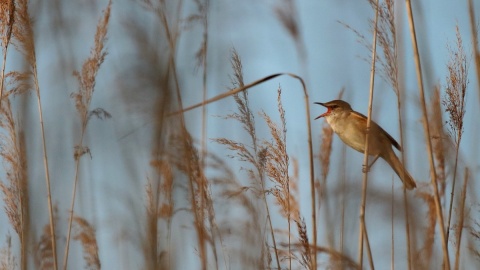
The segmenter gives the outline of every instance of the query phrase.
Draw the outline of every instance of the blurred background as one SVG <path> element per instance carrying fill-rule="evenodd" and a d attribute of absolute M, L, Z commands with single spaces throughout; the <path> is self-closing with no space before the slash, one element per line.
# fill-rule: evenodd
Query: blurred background
<path fill-rule="evenodd" d="M 3 257 L 16 258 L 1 269 L 46 269 L 54 266 L 45 263 L 42 242 L 50 222 L 45 181 L 44 156 L 35 83 L 37 79 L 41 101 L 55 222 L 58 269 L 63 266 L 77 162 L 78 176 L 74 213 L 95 229 L 88 241 L 79 236 L 83 227 L 76 221 L 70 247 L 67 268 L 140 269 L 278 269 L 274 251 L 278 250 L 282 269 L 311 269 L 311 258 L 303 261 L 298 245 L 299 231 L 284 215 L 273 191 L 278 184 L 261 175 L 262 190 L 253 191 L 252 165 L 227 143 L 219 143 L 218 137 L 245 144 L 252 152 L 251 136 L 241 121 L 225 117 L 239 112 L 238 102 L 231 96 L 180 115 L 168 114 L 236 88 L 232 56 L 237 54 L 242 64 L 243 80 L 246 84 L 275 73 L 288 72 L 300 76 L 306 84 L 311 119 L 306 119 L 304 94 L 300 81 L 287 76 L 278 77 L 248 89 L 248 106 L 254 118 L 255 133 L 259 143 L 272 142 L 271 129 L 259 112 L 265 112 L 280 129 L 284 120 L 292 193 L 305 224 L 309 243 L 313 244 L 311 193 L 307 120 L 311 121 L 316 186 L 317 245 L 330 250 L 318 253 L 317 269 L 347 269 L 356 268 L 333 256 L 333 250 L 358 263 L 359 208 L 362 197 L 362 169 L 363 155 L 346 146 L 334 134 L 327 173 L 321 162 L 324 119 L 312 120 L 326 110 L 312 102 L 326 102 L 342 96 L 355 110 L 367 115 L 370 82 L 371 48 L 375 10 L 369 1 L 296 1 L 124 0 L 111 1 L 109 18 L 104 20 L 109 1 L 55 1 L 26 2 L 31 20 L 36 72 L 22 50 L 24 43 L 14 33 L 7 55 L 5 72 L 28 71 L 35 76 L 21 93 L 8 95 L 17 133 L 24 143 L 28 184 L 28 236 L 22 245 L 7 212 L 0 214 L 0 245 Z M 427 106 L 431 112 L 436 88 L 440 99 L 441 132 L 431 138 L 442 142 L 444 182 L 439 185 L 445 224 L 448 216 L 456 153 L 458 148 L 457 178 L 453 208 L 452 235 L 463 229 L 461 245 L 455 236 L 447 241 L 452 267 L 460 244 L 460 269 L 479 268 L 480 252 L 479 186 L 476 180 L 479 168 L 479 93 L 468 1 L 412 1 Z M 409 218 L 407 222 L 402 184 L 387 163 L 378 160 L 369 172 L 365 218 L 373 260 L 377 269 L 441 269 L 443 255 L 440 232 L 431 206 L 434 196 L 413 52 L 405 3 L 401 1 L 379 1 L 383 5 L 392 5 L 396 32 L 396 67 L 400 94 L 405 165 L 417 182 L 418 189 L 407 192 Z M 461 37 L 468 72 L 461 143 L 456 144 L 456 134 L 449 124 L 448 100 L 449 62 L 459 49 L 457 36 Z M 379 60 L 377 65 L 372 118 L 400 143 L 396 92 Z M 86 89 L 73 74 L 75 70 L 88 77 L 88 67 L 95 71 L 88 112 L 100 107 L 112 117 L 99 120 L 90 113 L 85 127 L 74 94 Z M 84 64 L 103 41 L 105 61 L 96 61 L 93 68 Z M 0 180 L 8 186 L 9 164 L 7 159 Z M 277 99 L 279 87 L 285 116 L 280 118 Z M 197 157 L 198 165 L 192 166 L 185 145 L 195 149 L 189 156 Z M 207 193 L 205 210 L 193 210 L 198 202 L 202 206 L 203 191 Z M 480 11 L 480 2 L 472 0 L 477 24 Z M 407 253 L 406 223 L 410 228 L 410 258 Z M 465 205 L 461 207 L 464 182 L 468 177 Z M 95 38 L 103 27 L 107 33 L 104 41 Z M 95 242 L 96 252 L 89 253 L 87 248 L 90 240 Z M 192 184 L 192 173 L 205 181 Z M 173 181 L 168 191 L 166 181 L 170 172 Z M 386 59 L 383 50 L 378 46 L 379 59 Z M 5 91 L 10 91 L 17 83 L 5 84 Z M 246 195 L 241 199 L 233 194 L 235 190 Z M 8 130 L 3 125 L 2 136 L 8 137 Z M 365 254 L 363 268 L 370 268 Z M 4 199 L 0 204 L 8 209 L 8 202 Z M 18 1 L 17 13 L 25 1 Z M 289 258 L 297 259 L 292 265 Z"/>

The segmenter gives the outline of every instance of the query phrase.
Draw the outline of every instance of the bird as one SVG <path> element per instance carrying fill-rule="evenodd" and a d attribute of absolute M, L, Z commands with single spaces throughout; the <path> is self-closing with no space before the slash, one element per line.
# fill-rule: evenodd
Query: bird
<path fill-rule="evenodd" d="M 340 138 L 344 143 L 359 152 L 365 153 L 366 136 L 367 128 L 367 116 L 353 110 L 349 103 L 342 100 L 333 100 L 325 103 L 317 102 L 314 103 L 328 108 L 326 112 L 314 119 L 325 118 L 327 122 L 333 130 Z M 410 190 L 416 188 L 416 182 L 402 164 L 394 152 L 393 146 L 402 152 L 402 149 L 398 142 L 381 127 L 373 121 L 371 121 L 369 136 L 369 155 L 374 156 L 374 160 L 363 171 L 368 170 L 373 164 L 380 157 L 386 161 L 396 173 L 402 181 L 406 189 Z"/>

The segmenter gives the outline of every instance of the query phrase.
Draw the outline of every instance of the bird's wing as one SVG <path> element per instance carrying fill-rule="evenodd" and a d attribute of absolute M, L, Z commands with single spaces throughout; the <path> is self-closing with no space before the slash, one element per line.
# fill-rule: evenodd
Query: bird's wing
<path fill-rule="evenodd" d="M 402 151 L 402 149 L 398 142 L 387 132 L 375 122 L 372 119 L 372 124 L 382 132 L 383 132 L 394 147 L 401 151 Z M 367 117 L 364 115 L 358 112 L 354 111 L 352 111 L 352 114 L 366 122 L 367 120 Z M 366 125 L 366 123 L 365 122 L 365 127 Z"/>

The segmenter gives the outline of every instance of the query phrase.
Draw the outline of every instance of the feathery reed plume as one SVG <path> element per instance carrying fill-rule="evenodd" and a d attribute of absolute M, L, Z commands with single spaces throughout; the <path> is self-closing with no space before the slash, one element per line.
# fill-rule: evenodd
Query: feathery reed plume
<path fill-rule="evenodd" d="M 297 200 L 292 192 L 297 188 L 289 175 L 288 169 L 289 167 L 289 157 L 286 146 L 286 127 L 285 112 L 281 100 L 281 87 L 278 88 L 277 103 L 280 116 L 281 127 L 280 129 L 264 111 L 261 114 L 268 126 L 274 142 L 267 141 L 263 141 L 263 148 L 266 149 L 265 156 L 265 172 L 274 185 L 269 191 L 274 197 L 277 203 L 280 207 L 280 214 L 287 219 L 288 229 L 287 235 L 288 237 L 288 249 L 287 253 L 290 270 L 292 266 L 291 235 L 291 220 L 295 221 L 299 225 L 301 224 L 299 213 L 299 205 Z M 309 259 L 311 255 L 306 253 L 308 251 L 305 249 L 302 256 L 305 260 L 300 261 L 309 263 L 313 268 L 313 262 Z M 306 233 L 306 227 L 298 226 L 301 235 Z M 304 242 L 305 238 L 301 241 Z"/>
<path fill-rule="evenodd" d="M 298 219 L 293 221 L 296 223 L 299 236 L 299 240 L 302 246 L 302 248 L 300 251 L 300 259 L 298 259 L 299 263 L 306 269 L 312 269 L 311 266 L 312 266 L 311 251 L 307 233 L 307 229 L 306 224 L 304 220 L 304 218 L 299 217 Z"/>
<path fill-rule="evenodd" d="M 256 170 L 246 169 L 250 177 L 257 189 L 261 190 L 260 195 L 264 203 L 267 214 L 267 221 L 269 226 L 277 267 L 280 268 L 280 261 L 278 255 L 274 231 L 271 219 L 270 211 L 265 192 L 264 169 L 264 148 L 259 148 L 256 135 L 255 122 L 255 117 L 249 105 L 248 92 L 244 91 L 244 92 L 235 94 L 234 99 L 237 105 L 238 113 L 237 112 L 230 114 L 225 117 L 227 119 L 234 119 L 241 123 L 243 128 L 247 133 L 251 141 L 250 147 L 242 143 L 224 139 L 216 139 L 215 142 L 228 146 L 230 150 L 234 150 L 240 158 L 243 156 L 245 161 L 249 162 Z M 233 88 L 244 87 L 243 70 L 242 60 L 234 47 L 231 52 L 232 56 L 230 61 L 233 70 L 233 74 L 230 78 Z"/>
<path fill-rule="evenodd" d="M 217 170 L 219 176 L 213 178 L 212 182 L 220 192 L 219 198 L 222 204 L 225 199 L 225 205 L 228 205 L 228 213 L 232 213 L 230 206 L 235 202 L 241 212 L 243 213 L 239 221 L 229 215 L 225 216 L 220 229 L 226 238 L 238 240 L 241 246 L 239 249 L 229 248 L 231 254 L 235 254 L 235 256 L 227 256 L 231 261 L 236 260 L 244 267 L 250 269 L 268 269 L 271 262 L 271 258 L 268 244 L 263 242 L 266 241 L 264 233 L 265 222 L 260 217 L 262 217 L 261 207 L 259 207 L 259 199 L 264 191 L 254 186 L 243 186 L 236 178 L 233 171 L 226 165 L 225 160 L 217 156 L 209 155 L 208 167 Z M 225 261 L 226 266 L 229 264 Z"/>
<path fill-rule="evenodd" d="M 180 135 L 176 135 L 172 136 L 170 143 L 169 155 L 172 159 L 172 163 L 179 170 L 187 175 L 188 179 L 188 184 L 189 198 L 191 205 L 191 211 L 194 219 L 194 223 L 199 243 L 199 245 L 206 245 L 209 239 L 215 238 L 211 235 L 215 233 L 215 223 L 214 219 L 215 215 L 209 185 L 210 185 L 202 167 L 197 149 L 194 145 L 191 135 L 184 129 Z M 206 246 L 200 248 L 200 257 L 202 264 L 202 269 L 207 269 L 207 259 L 208 261 Z M 213 246 L 216 243 L 210 242 Z M 204 204 L 199 203 L 203 200 Z M 203 192 L 199 190 L 204 189 Z M 206 224 L 208 222 L 209 226 Z"/>
<path fill-rule="evenodd" d="M 480 250 L 477 243 L 477 245 L 475 245 L 471 242 L 475 242 L 480 243 L 480 222 L 477 220 L 473 220 L 473 225 L 470 226 L 469 230 L 472 241 L 470 242 L 469 249 L 472 254 L 473 254 L 477 261 L 480 261 Z M 476 207 L 478 207 L 475 209 L 479 209 L 478 206 L 480 206 L 480 204 L 477 203 Z"/>
<path fill-rule="evenodd" d="M 332 151 L 333 135 L 333 129 L 325 122 L 322 128 L 321 143 L 319 157 L 320 161 L 322 178 L 322 182 L 317 182 L 318 186 L 316 187 L 318 195 L 318 200 L 319 210 L 323 203 L 324 207 L 325 221 L 326 222 L 327 230 L 331 232 L 333 228 L 332 224 L 333 220 L 330 215 L 330 207 L 328 201 L 326 189 L 327 189 L 327 177 L 329 172 L 331 151 Z M 333 248 L 334 240 L 334 233 L 327 233 L 328 245 Z"/>
<path fill-rule="evenodd" d="M 251 83 L 224 93 L 218 95 L 200 103 L 187 107 L 171 113 L 167 116 L 174 116 L 199 107 L 204 106 L 227 97 L 231 96 L 244 91 L 252 87 L 273 79 L 277 77 L 285 75 L 296 79 L 301 83 L 304 96 L 305 108 L 305 112 L 307 120 L 308 140 L 309 160 L 309 164 L 311 195 L 312 222 L 313 236 L 314 240 L 313 241 L 314 245 L 316 245 L 316 210 L 315 212 L 316 205 L 314 169 L 313 163 L 314 163 L 313 157 L 312 136 L 310 116 L 310 106 L 307 89 L 304 80 L 299 76 L 295 74 L 291 73 L 276 73 L 257 80 Z"/>
<path fill-rule="evenodd" d="M 429 160 L 431 184 L 433 186 L 437 217 L 440 228 L 440 234 L 442 245 L 443 256 L 444 262 L 444 266 L 447 270 L 450 269 L 450 261 L 448 253 L 448 241 L 446 234 L 443 218 L 443 214 L 438 187 L 435 163 L 433 152 L 432 142 L 430 134 L 429 118 L 428 118 L 425 95 L 421 65 L 421 61 L 416 34 L 415 26 L 411 2 L 410 0 L 405 0 L 406 8 L 409 25 L 414 57 L 415 67 L 419 92 L 421 109 L 422 109 L 424 134 Z"/>
<path fill-rule="evenodd" d="M 75 231 L 73 239 L 79 241 L 83 248 L 83 254 L 86 265 L 84 266 L 89 269 L 96 270 L 101 269 L 101 265 L 98 253 L 98 248 L 95 229 L 87 220 L 83 218 L 78 216 L 74 216 Z"/>
<path fill-rule="evenodd" d="M 381 54 L 377 55 L 376 60 L 379 64 L 379 74 L 386 82 L 390 84 L 398 99 L 400 98 L 401 90 L 399 87 L 398 78 L 398 61 L 397 38 L 397 34 L 395 22 L 395 1 L 389 0 L 378 4 L 378 20 L 377 27 L 378 31 L 377 34 L 378 44 L 381 50 Z M 369 4 L 371 5 L 373 10 L 377 10 L 377 2 L 373 0 L 369 0 Z M 370 19 L 371 29 L 373 33 L 374 29 L 374 21 Z M 359 38 L 363 37 L 357 32 L 355 32 Z M 368 44 L 366 39 L 361 43 Z M 369 46 L 367 48 L 371 51 L 373 47 Z"/>
<path fill-rule="evenodd" d="M 53 267 L 56 270 L 57 268 L 57 263 L 56 242 L 55 231 L 54 212 L 51 195 L 51 184 L 48 160 L 46 140 L 43 114 L 40 91 L 37 68 L 37 61 L 35 51 L 34 35 L 33 28 L 28 7 L 28 0 L 20 0 L 16 2 L 15 24 L 13 26 L 12 34 L 14 38 L 13 43 L 17 50 L 22 53 L 29 66 L 28 74 L 32 75 L 34 89 L 37 99 L 37 104 L 43 152 L 43 162 L 45 174 L 45 179 L 47 194 L 47 203 L 49 214 L 50 238 L 52 247 Z"/>
<path fill-rule="evenodd" d="M 304 246 L 299 252 L 299 256 L 295 256 L 297 261 L 306 269 L 312 270 L 313 263 L 312 259 L 312 255 L 309 242 L 307 231 L 307 227 L 304 218 L 300 214 L 300 208 L 298 199 L 299 195 L 298 185 L 299 177 L 299 167 L 298 160 L 295 158 L 292 159 L 293 171 L 294 173 L 292 177 L 290 177 L 290 190 L 291 208 L 295 209 L 296 212 L 292 213 L 292 218 L 296 225 L 297 225 L 298 237 L 299 242 Z"/>
<path fill-rule="evenodd" d="M 13 253 L 12 250 L 11 236 L 8 234 L 6 238 L 6 247 L 2 248 L 0 251 L 0 270 L 4 270 L 17 269 L 17 262 L 16 258 Z"/>
<path fill-rule="evenodd" d="M 159 235 L 157 222 L 158 218 L 158 210 L 157 193 L 160 189 L 160 185 L 156 186 L 158 187 L 156 191 L 154 191 L 152 185 L 153 185 L 152 180 L 148 179 L 148 182 L 145 189 L 146 195 L 146 220 L 147 218 L 146 226 L 146 230 L 145 243 L 143 248 L 144 250 L 145 262 L 150 263 L 145 267 L 148 269 L 154 269 L 159 267 L 160 263 L 158 260 L 161 256 L 158 256 L 157 246 L 158 236 Z"/>
<path fill-rule="evenodd" d="M 308 242 L 307 225 L 304 218 L 300 214 L 300 204 L 297 198 L 299 195 L 298 191 L 299 171 L 298 160 L 295 158 L 292 159 L 293 174 L 290 178 L 290 198 L 291 202 L 289 206 L 297 210 L 292 213 L 292 218 L 293 222 L 297 225 L 298 238 L 299 242 L 303 245 L 303 249 L 299 250 L 300 255 L 291 254 L 305 269 L 312 269 L 312 254 L 310 248 L 310 243 Z"/>
<path fill-rule="evenodd" d="M 2 100 L 4 91 L 5 72 L 7 55 L 8 49 L 10 42 L 12 34 L 15 17 L 15 4 L 14 0 L 7 1 L 0 1 L 0 26 L 1 44 L 2 48 L 3 56 L 2 68 L 0 76 L 1 81 L 0 82 L 0 101 Z"/>
<path fill-rule="evenodd" d="M 81 71 L 74 71 L 73 75 L 77 78 L 79 85 L 79 90 L 71 94 L 75 102 L 75 106 L 80 117 L 81 127 L 79 142 L 74 148 L 75 171 L 72 192 L 71 204 L 69 214 L 69 218 L 66 243 L 64 255 L 63 269 L 67 269 L 69 253 L 70 239 L 72 227 L 72 223 L 74 218 L 74 210 L 77 186 L 80 171 L 80 158 L 88 152 L 91 156 L 89 147 L 83 145 L 84 137 L 89 120 L 94 116 L 100 119 L 110 118 L 111 116 L 108 112 L 101 108 L 91 110 L 90 106 L 96 83 L 96 76 L 107 54 L 105 49 L 105 45 L 107 38 L 108 25 L 110 17 L 111 7 L 111 1 L 109 1 L 103 16 L 98 23 L 94 41 L 94 45 L 90 57 L 85 60 Z"/>
<path fill-rule="evenodd" d="M 462 235 L 464 227 L 465 215 L 465 203 L 467 194 L 466 191 L 468 183 L 469 173 L 468 166 L 465 170 L 464 184 L 463 187 L 461 201 L 460 205 L 460 209 L 458 212 L 458 223 L 456 231 L 457 232 L 456 239 L 456 243 L 455 264 L 455 270 L 458 270 L 460 265 L 460 257 L 461 253 L 460 252 Z"/>
<path fill-rule="evenodd" d="M 186 129 L 184 117 L 182 114 L 179 118 L 181 126 L 180 135 L 177 136 L 181 145 L 180 160 L 187 161 L 187 166 L 180 165 L 177 161 L 176 165 L 182 167 L 182 171 L 188 176 L 190 197 L 191 208 L 194 218 L 194 223 L 197 235 L 198 246 L 202 269 L 207 269 L 208 261 L 208 257 L 206 244 L 209 238 L 204 222 L 206 216 L 212 225 L 211 227 L 213 235 L 213 208 L 210 196 L 208 192 L 208 183 L 204 174 L 203 161 L 198 155 L 197 149 L 193 145 L 193 140 Z M 145 6 L 146 10 L 151 11 L 159 18 L 167 39 L 169 48 L 168 53 L 168 70 L 171 77 L 174 82 L 177 101 L 180 109 L 183 109 L 183 104 L 176 63 L 176 57 L 177 42 L 180 35 L 180 26 L 183 0 L 176 1 L 176 7 L 175 11 L 169 11 L 166 1 L 160 1 L 157 3 L 151 0 L 142 0 L 141 3 Z M 202 211 L 208 211 L 207 215 Z M 214 246 L 212 251 L 216 252 Z M 215 263 L 217 264 L 217 257 Z"/>
<path fill-rule="evenodd" d="M 208 53 L 208 14 L 210 1 L 208 0 L 200 1 L 202 0 L 195 0 L 195 4 L 197 5 L 197 9 L 198 13 L 190 16 L 186 19 L 191 22 L 200 21 L 203 27 L 203 32 L 202 43 L 200 49 L 196 52 L 197 66 L 202 66 L 203 71 L 202 82 L 203 94 L 202 99 L 204 102 L 207 98 L 207 59 Z M 207 107 L 202 107 L 202 131 L 200 159 L 201 165 L 203 168 L 205 165 L 205 156 L 208 150 L 207 147 Z M 218 268 L 218 258 L 216 246 L 217 245 L 213 244 L 212 248 L 217 270 Z M 204 201 L 205 195 L 201 193 L 200 198 L 200 208 L 205 208 L 206 202 Z M 212 241 L 215 242 L 215 234 L 212 230 Z M 200 219 L 203 220 L 203 212 L 200 212 Z M 206 189 L 200 189 L 200 192 L 204 192 Z"/>
<path fill-rule="evenodd" d="M 6 213 L 13 228 L 18 235 L 20 240 L 21 250 L 21 257 L 22 269 L 26 269 L 27 255 L 26 251 L 28 242 L 29 219 L 28 206 L 28 187 L 27 166 L 25 148 L 23 144 L 22 137 L 17 130 L 9 99 L 5 98 L 2 103 L 4 105 L 0 107 L 0 126 L 5 132 L 0 134 L 0 155 L 4 161 L 4 168 L 6 172 L 6 183 L 0 181 L 0 189 L 3 193 Z"/>
<path fill-rule="evenodd" d="M 454 139 L 456 151 L 450 201 L 448 215 L 446 238 L 449 238 L 451 219 L 453 206 L 458 160 L 459 149 L 464 129 L 463 123 L 463 119 L 465 115 L 465 98 L 468 81 L 468 66 L 466 56 L 463 49 L 462 40 L 458 25 L 456 27 L 456 48 L 454 49 L 449 46 L 447 46 L 450 52 L 450 60 L 447 65 L 448 71 L 445 95 L 442 102 L 449 116 L 449 120 L 447 122 L 450 128 L 449 133 Z"/>
<path fill-rule="evenodd" d="M 431 98 L 430 109 L 430 123 L 432 142 L 433 151 L 436 163 L 436 167 L 437 177 L 440 189 L 438 194 L 443 197 L 445 193 L 446 181 L 445 169 L 446 167 L 446 160 L 445 158 L 447 149 L 446 146 L 445 141 L 447 138 L 444 128 L 443 129 L 444 123 L 442 113 L 440 90 L 437 85 L 434 89 L 433 94 Z"/>
<path fill-rule="evenodd" d="M 53 250 L 54 246 L 51 240 L 52 236 L 51 235 L 51 226 L 47 223 L 43 228 L 43 232 L 41 236 L 40 235 L 40 240 L 36 243 L 34 251 L 35 257 L 35 265 L 36 269 L 45 270 L 49 270 L 55 267 L 55 254 Z M 54 217 L 56 223 L 57 221 L 57 216 L 58 210 L 55 205 L 54 212 Z"/>
<path fill-rule="evenodd" d="M 431 268 L 431 263 L 434 245 L 435 237 L 435 229 L 437 222 L 436 215 L 436 211 L 435 200 L 434 195 L 426 192 L 419 192 L 415 195 L 423 200 L 428 208 L 427 213 L 427 226 L 425 226 L 425 231 L 424 233 L 425 237 L 423 242 L 423 246 L 420 250 L 416 252 L 416 256 L 413 258 L 415 265 L 419 265 L 421 269 L 426 269 Z"/>
<path fill-rule="evenodd" d="M 322 177 L 323 181 L 324 186 L 329 172 L 330 164 L 330 158 L 332 149 L 333 135 L 333 129 L 325 122 L 322 128 L 322 136 L 320 150 L 320 161 Z"/>
<path fill-rule="evenodd" d="M 275 12 L 279 20 L 290 35 L 294 41 L 301 60 L 305 62 L 306 56 L 306 49 L 301 34 L 296 6 L 294 1 L 290 0 L 283 0 L 281 4 L 277 5 L 275 8 Z"/>
<path fill-rule="evenodd" d="M 265 154 L 265 172 L 274 185 L 268 192 L 272 194 L 280 208 L 281 215 L 287 219 L 288 227 L 287 235 L 288 239 L 287 251 L 286 255 L 291 269 L 292 265 L 292 259 L 296 259 L 302 266 L 308 269 L 312 269 L 313 263 L 310 247 L 308 241 L 307 228 L 303 218 L 300 215 L 299 203 L 295 194 L 298 194 L 298 187 L 297 183 L 298 175 L 298 162 L 293 158 L 293 166 L 294 176 L 290 177 L 288 173 L 289 163 L 289 158 L 286 147 L 286 129 L 285 112 L 281 100 L 281 89 L 279 86 L 278 93 L 278 109 L 280 114 L 281 124 L 280 129 L 265 112 L 261 113 L 270 130 L 273 142 L 263 141 L 263 148 L 266 149 Z M 299 236 L 299 240 L 302 246 L 299 258 L 292 250 L 291 236 L 292 234 L 290 228 L 291 221 L 296 223 Z"/>
<path fill-rule="evenodd" d="M 177 43 L 181 32 L 180 31 L 181 25 L 180 25 L 183 0 L 176 1 L 176 6 L 174 12 L 168 9 L 166 1 L 158 1 L 158 2 L 150 0 L 140 0 L 141 3 L 147 11 L 152 12 L 158 17 L 165 33 L 166 40 L 167 40 L 169 49 L 168 54 L 168 69 L 171 73 L 171 76 L 175 84 L 175 89 L 177 101 L 180 108 L 183 108 L 183 103 L 181 95 L 181 91 L 177 74 L 176 55 Z M 184 118 L 183 115 L 180 119 L 183 128 L 185 128 Z M 204 248 L 204 244 L 200 243 L 201 252 L 203 253 Z M 206 265 L 202 265 L 202 267 L 206 267 Z"/>
<path fill-rule="evenodd" d="M 324 268 L 327 269 L 354 269 L 359 270 L 361 269 L 359 265 L 353 260 L 347 256 L 340 252 L 330 248 L 319 246 L 310 246 L 310 247 L 315 253 L 328 255 L 330 259 L 330 263 Z M 294 245 L 294 247 L 299 247 L 300 245 L 296 244 L 298 245 Z"/>
<path fill-rule="evenodd" d="M 147 234 L 145 238 L 146 242 L 144 246 L 144 255 L 146 255 L 145 261 L 151 264 L 146 267 L 148 268 L 171 268 L 170 253 L 164 250 L 158 250 L 159 239 L 162 235 L 158 228 L 158 219 L 165 219 L 167 224 L 166 246 L 169 247 L 171 238 L 171 224 L 174 212 L 173 187 L 173 181 L 174 181 L 172 169 L 167 160 L 152 160 L 150 164 L 156 171 L 159 176 L 158 184 L 155 185 L 154 181 L 150 179 L 146 187 L 147 202 L 146 209 L 147 216 L 146 229 Z M 163 253 L 168 256 L 166 261 L 161 261 Z"/>

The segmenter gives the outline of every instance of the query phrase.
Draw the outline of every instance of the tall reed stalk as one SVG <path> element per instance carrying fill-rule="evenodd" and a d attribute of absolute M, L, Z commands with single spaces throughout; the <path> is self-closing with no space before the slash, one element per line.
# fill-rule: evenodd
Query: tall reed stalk
<path fill-rule="evenodd" d="M 440 230 L 440 235 L 442 242 L 443 257 L 444 261 L 444 266 L 447 270 L 450 269 L 450 262 L 448 252 L 448 244 L 445 232 L 443 217 L 443 211 L 441 206 L 436 173 L 435 168 L 435 164 L 433 156 L 432 144 L 430 134 L 430 130 L 424 92 L 422 71 L 419 51 L 417 41 L 413 13 L 410 0 L 406 0 L 406 7 L 410 30 L 412 45 L 414 53 L 414 58 L 420 98 L 420 102 L 423 118 L 423 122 L 427 152 L 429 159 L 431 184 L 434 190 L 434 196 L 436 209 L 436 213 Z"/>
<path fill-rule="evenodd" d="M 358 259 L 360 268 L 363 268 L 363 256 L 364 236 L 368 239 L 366 226 L 365 221 L 365 214 L 367 194 L 368 171 L 369 143 L 369 135 L 371 124 L 372 110 L 373 104 L 373 100 L 375 77 L 375 65 L 377 57 L 376 50 L 377 45 L 377 41 L 379 9 L 378 0 L 376 2 L 373 38 L 372 47 L 371 67 L 370 76 L 369 101 L 367 119 L 367 123 L 365 140 L 365 150 L 364 154 L 363 167 L 365 169 L 363 173 L 362 188 L 362 197 L 360 209 L 360 224 L 359 229 L 358 252 Z M 367 241 L 367 252 L 370 264 L 371 269 L 374 270 L 373 260 L 370 247 L 368 240 Z"/>
<path fill-rule="evenodd" d="M 23 55 L 29 66 L 29 73 L 32 77 L 33 81 L 33 89 L 36 96 L 41 138 L 41 142 L 43 154 L 43 162 L 45 177 L 45 181 L 47 193 L 47 205 L 49 216 L 49 225 L 50 231 L 49 233 L 52 251 L 53 267 L 56 270 L 57 268 L 57 261 L 55 229 L 55 223 L 54 212 L 51 193 L 51 183 L 48 158 L 44 121 L 40 90 L 38 74 L 36 52 L 33 27 L 28 7 L 29 4 L 27 0 L 20 0 L 16 2 L 15 25 L 14 23 L 12 32 L 13 36 L 20 44 L 17 48 Z"/>

